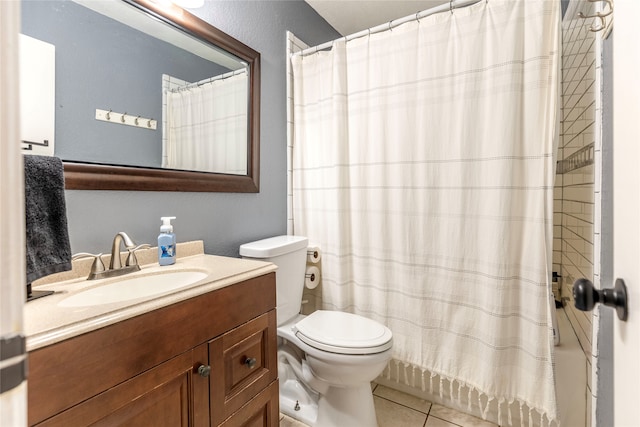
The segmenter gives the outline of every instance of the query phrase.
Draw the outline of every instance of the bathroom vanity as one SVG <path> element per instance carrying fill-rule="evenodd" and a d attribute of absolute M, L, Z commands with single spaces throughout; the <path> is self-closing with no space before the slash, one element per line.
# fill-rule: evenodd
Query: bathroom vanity
<path fill-rule="evenodd" d="M 28 393 L 28 425 L 57 426 L 100 425 L 207 426 L 277 426 L 279 421 L 276 345 L 275 268 L 272 264 L 202 254 L 179 259 L 173 268 L 210 272 L 205 279 L 174 292 L 155 297 L 83 307 L 60 307 L 60 302 L 87 287 L 97 286 L 79 278 L 49 285 L 57 294 L 28 304 L 25 311 L 29 360 Z M 164 273 L 155 265 L 134 274 L 146 274 L 152 283 L 154 274 Z"/>

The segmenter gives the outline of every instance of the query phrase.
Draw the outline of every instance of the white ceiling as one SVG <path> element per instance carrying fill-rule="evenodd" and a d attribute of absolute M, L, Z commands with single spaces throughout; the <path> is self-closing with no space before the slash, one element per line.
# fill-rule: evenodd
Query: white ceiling
<path fill-rule="evenodd" d="M 450 0 L 304 0 L 343 36 L 349 35 L 396 19 L 415 14 L 419 12 L 448 2 Z"/>

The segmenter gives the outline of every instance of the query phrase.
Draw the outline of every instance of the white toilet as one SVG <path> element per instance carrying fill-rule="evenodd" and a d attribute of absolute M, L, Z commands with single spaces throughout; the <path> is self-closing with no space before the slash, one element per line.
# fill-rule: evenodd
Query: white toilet
<path fill-rule="evenodd" d="M 392 333 L 387 327 L 375 321 L 355 314 L 333 311 L 317 311 L 307 316 L 299 315 L 304 285 L 308 240 L 299 236 L 279 236 L 241 245 L 240 252 L 241 257 L 264 260 L 278 265 L 276 274 L 278 341 L 278 368 L 280 387 L 280 411 L 312 427 L 340 427 L 344 426 L 373 427 L 377 426 L 370 383 L 383 371 L 391 357 Z"/>

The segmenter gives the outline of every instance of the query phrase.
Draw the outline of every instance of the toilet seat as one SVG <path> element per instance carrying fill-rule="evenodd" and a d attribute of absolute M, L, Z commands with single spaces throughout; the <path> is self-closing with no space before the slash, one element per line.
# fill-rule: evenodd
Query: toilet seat
<path fill-rule="evenodd" d="M 298 338 L 308 345 L 317 349 L 329 352 L 341 354 L 361 355 L 379 353 L 392 347 L 392 332 L 386 327 L 378 322 L 359 315 L 343 312 L 319 310 L 302 319 L 293 326 L 293 331 Z"/>

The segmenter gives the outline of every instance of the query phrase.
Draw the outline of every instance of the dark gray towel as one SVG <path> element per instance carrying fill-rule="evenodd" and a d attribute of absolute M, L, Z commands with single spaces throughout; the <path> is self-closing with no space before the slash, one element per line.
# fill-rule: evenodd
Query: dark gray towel
<path fill-rule="evenodd" d="M 64 271 L 71 270 L 71 253 L 68 232 L 64 188 L 63 162 L 57 157 L 30 155 L 24 155 L 26 219 L 26 268 L 28 284 L 44 276 Z"/>

